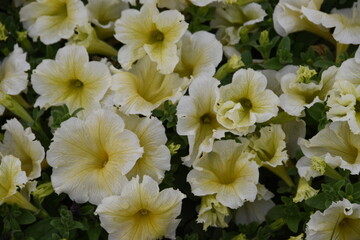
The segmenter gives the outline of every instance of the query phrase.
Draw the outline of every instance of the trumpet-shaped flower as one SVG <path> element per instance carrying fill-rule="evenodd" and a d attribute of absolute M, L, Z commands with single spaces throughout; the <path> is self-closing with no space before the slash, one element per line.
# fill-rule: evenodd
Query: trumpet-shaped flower
<path fill-rule="evenodd" d="M 286 151 L 285 134 L 280 125 L 273 125 L 264 127 L 260 129 L 260 136 L 253 135 L 250 139 L 250 143 L 249 146 L 256 155 L 255 159 L 259 166 L 263 165 L 267 165 L 273 167 L 281 165 L 288 160 L 288 156 Z"/>
<path fill-rule="evenodd" d="M 2 126 L 2 129 L 5 130 L 4 138 L 2 143 L 0 143 L 0 153 L 7 155 L 12 155 L 21 160 L 21 169 L 26 172 L 28 179 L 34 179 L 41 176 L 41 164 L 45 156 L 44 149 L 39 141 L 35 140 L 35 136 L 32 132 L 30 128 L 23 129 L 23 127 L 17 119 L 12 119 L 7 121 L 7 123 Z"/>
<path fill-rule="evenodd" d="M 222 47 L 221 43 L 217 40 L 213 34 L 203 31 L 199 31 L 191 35 L 191 32 L 186 32 L 179 43 L 181 46 L 180 54 L 180 59 L 179 63 L 175 66 L 174 72 L 179 74 L 182 77 L 186 77 L 189 79 L 196 78 L 201 75 L 212 77 L 215 73 L 216 68 L 222 59 Z"/>
<path fill-rule="evenodd" d="M 326 240 L 330 239 L 345 240 L 356 240 L 360 238 L 360 205 L 355 203 L 351 203 L 348 199 L 343 199 L 342 201 L 334 202 L 323 212 L 317 211 L 310 216 L 310 220 L 306 225 L 306 240 Z"/>
<path fill-rule="evenodd" d="M 281 86 L 283 93 L 280 97 L 280 107 L 286 112 L 290 115 L 295 116 L 302 116 L 304 112 L 305 107 L 308 108 L 315 104 L 315 103 L 323 101 L 326 97 L 329 91 L 332 87 L 335 81 L 335 76 L 337 72 L 337 67 L 333 66 L 329 68 L 322 73 L 321 80 L 317 82 L 310 79 L 317 74 L 315 70 L 311 70 L 305 66 L 300 66 L 295 74 L 291 72 L 284 75 L 281 79 Z"/>
<path fill-rule="evenodd" d="M 252 161 L 255 156 L 245 150 L 248 143 L 239 144 L 232 140 L 214 142 L 213 151 L 209 153 L 204 153 L 202 157 L 193 164 L 194 169 L 189 172 L 187 179 L 191 186 L 193 194 L 197 196 L 202 196 L 216 194 L 216 200 L 225 206 L 234 209 L 240 207 L 247 201 L 254 201 L 256 197 L 257 191 L 256 185 L 258 182 L 259 175 L 258 166 L 255 161 Z"/>
<path fill-rule="evenodd" d="M 222 228 L 228 227 L 228 225 L 225 218 L 230 215 L 230 212 L 228 208 L 220 203 L 215 197 L 214 195 L 206 195 L 208 196 L 203 196 L 201 199 L 201 203 L 199 212 L 198 217 L 196 221 L 199 223 L 203 223 L 203 230 L 206 231 L 209 226 L 215 227 Z"/>
<path fill-rule="evenodd" d="M 133 167 L 138 159 L 142 156 L 143 150 L 140 146 L 138 137 L 134 133 L 129 130 L 124 129 L 124 122 L 120 116 L 108 110 L 99 110 L 89 115 L 84 121 L 76 118 L 71 118 L 61 124 L 61 127 L 55 131 L 53 140 L 47 153 L 47 161 L 53 168 L 51 179 L 55 192 L 60 193 L 64 192 L 68 194 L 71 199 L 79 203 L 83 203 L 88 201 L 93 204 L 99 204 L 104 197 L 119 193 L 127 180 L 125 176 Z"/>
<path fill-rule="evenodd" d="M 135 133 L 138 137 L 140 142 L 140 146 L 144 148 L 144 152 L 142 156 L 136 162 L 133 168 L 126 175 L 129 180 L 137 175 L 141 176 L 147 175 L 151 177 L 156 181 L 160 183 L 164 177 L 165 171 L 170 170 L 170 159 L 171 157 L 169 149 L 166 146 L 167 138 L 165 134 L 165 129 L 161 121 L 154 117 L 150 118 L 141 118 L 135 115 L 131 115 L 127 116 L 123 116 L 125 123 L 125 128 Z"/>
<path fill-rule="evenodd" d="M 86 9 L 81 0 L 37 0 L 24 6 L 20 11 L 20 20 L 23 24 L 24 28 L 28 30 L 29 35 L 35 42 L 40 36 L 40 41 L 46 44 L 52 44 L 64 39 L 69 39 L 72 35 L 76 26 L 86 24 L 88 18 Z"/>
<path fill-rule="evenodd" d="M 146 57 L 137 62 L 135 66 L 128 72 L 118 71 L 113 77 L 111 89 L 114 92 L 112 96 L 113 98 L 113 103 L 122 107 L 119 109 L 127 114 L 141 114 L 146 116 L 150 116 L 152 111 L 167 100 L 176 101 L 181 95 L 181 89 L 183 82 L 181 78 L 176 74 L 169 74 L 165 75 L 160 73 L 156 70 L 156 64 Z"/>
<path fill-rule="evenodd" d="M 354 58 L 347 59 L 347 60 L 343 62 L 339 68 L 335 78 L 337 80 L 335 81 L 340 81 L 345 80 L 350 82 L 356 85 L 360 85 L 360 47 L 359 47 L 356 52 Z"/>
<path fill-rule="evenodd" d="M 66 104 L 71 112 L 79 108 L 84 108 L 88 112 L 93 109 L 100 108 L 100 102 L 111 83 L 111 76 L 108 67 L 102 62 L 89 61 L 89 57 L 86 50 L 83 46 L 69 45 L 58 50 L 55 60 L 43 60 L 34 71 L 32 75 L 31 80 L 34 90 L 40 95 L 36 101 L 34 106 L 46 107 L 63 104 Z"/>
<path fill-rule="evenodd" d="M 352 8 L 338 9 L 333 9 L 331 14 L 324 13 L 318 10 L 305 8 L 303 7 L 302 11 L 306 18 L 312 22 L 316 24 L 320 24 L 327 28 L 334 28 L 332 35 L 337 42 L 344 44 L 360 44 L 360 2 L 359 0 L 353 4 Z"/>
<path fill-rule="evenodd" d="M 266 89 L 267 79 L 262 73 L 254 71 L 253 69 L 240 69 L 233 75 L 233 79 L 231 84 L 220 87 L 220 97 L 217 106 L 217 120 L 225 127 L 229 129 L 233 129 L 242 131 L 251 127 L 257 122 L 264 122 L 277 115 L 279 99 L 271 90 Z"/>
<path fill-rule="evenodd" d="M 360 86 L 352 83 L 348 81 L 337 81 L 334 85 L 333 91 L 330 91 L 329 97 L 327 103 L 330 109 L 327 113 L 327 117 L 333 121 L 347 121 L 351 130 L 355 134 L 360 134 Z"/>
<path fill-rule="evenodd" d="M 184 20 L 184 16 L 176 10 L 167 10 L 160 13 L 156 6 L 156 0 L 147 0 L 139 11 L 134 9 L 123 10 L 121 18 L 115 22 L 115 38 L 125 44 L 119 51 L 118 58 L 119 63 L 127 70 L 129 70 L 134 62 L 147 54 L 151 60 L 157 63 L 157 69 L 166 74 L 173 72 L 174 69 L 179 60 L 177 53 L 177 48 L 176 44 L 185 32 L 188 25 Z"/>
<path fill-rule="evenodd" d="M 221 7 L 216 8 L 216 12 L 215 17 L 210 23 L 211 27 L 218 29 L 216 33 L 217 38 L 225 45 L 233 45 L 237 44 L 240 40 L 240 32 L 243 26 L 251 27 L 256 23 L 261 22 L 267 14 L 258 3 L 251 3 L 244 6 L 235 4 L 233 5 L 224 5 Z"/>
<path fill-rule="evenodd" d="M 338 167 L 350 170 L 352 175 L 359 174 L 360 170 L 360 157 L 358 153 L 360 150 L 360 135 L 356 135 L 351 132 L 347 123 L 341 122 L 333 122 L 320 131 L 313 137 L 311 139 L 307 140 L 300 138 L 299 143 L 302 151 L 306 157 L 310 159 L 316 157 L 323 158 L 328 165 L 333 168 Z"/>
<path fill-rule="evenodd" d="M 184 96 L 181 98 L 177 107 L 177 114 L 178 118 L 177 131 L 180 135 L 187 135 L 189 143 L 189 155 L 183 158 L 184 163 L 189 166 L 204 152 L 211 152 L 215 138 L 219 139 L 224 136 L 226 129 L 219 124 L 216 118 L 216 114 L 214 110 L 215 104 L 219 97 L 219 91 L 218 86 L 220 82 L 217 79 L 208 77 L 199 77 L 193 81 L 189 88 L 189 96 Z"/>
<path fill-rule="evenodd" d="M 169 189 L 165 189 L 159 192 L 159 188 L 156 182 L 148 176 L 144 176 L 142 182 L 139 184 L 139 177 L 134 178 L 124 186 L 123 190 L 119 196 L 110 196 L 103 199 L 102 203 L 97 207 L 96 212 L 100 218 L 101 225 L 109 234 L 109 240 L 116 240 L 141 239 L 146 240 L 155 239 L 159 239 L 163 237 L 175 239 L 175 234 L 176 228 L 180 221 L 176 217 L 180 214 L 181 208 L 181 201 L 186 196 L 178 190 Z"/>

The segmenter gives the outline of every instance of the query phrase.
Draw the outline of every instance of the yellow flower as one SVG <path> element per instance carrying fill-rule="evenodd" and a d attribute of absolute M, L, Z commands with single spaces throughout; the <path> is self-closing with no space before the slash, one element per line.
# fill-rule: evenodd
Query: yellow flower
<path fill-rule="evenodd" d="M 49 164 L 53 169 L 51 180 L 56 193 L 66 192 L 71 199 L 79 203 L 83 203 L 88 201 L 93 204 L 99 204 L 104 197 L 119 193 L 122 189 L 123 185 L 127 180 L 125 176 L 132 168 L 136 162 L 143 154 L 143 150 L 140 146 L 138 137 L 131 131 L 124 129 L 124 122 L 120 116 L 108 110 L 99 110 L 89 115 L 84 121 L 77 118 L 71 118 L 61 124 L 61 127 L 55 131 L 53 140 L 47 153 L 47 160 Z"/>
<path fill-rule="evenodd" d="M 235 209 L 243 205 L 247 201 L 254 201 L 257 193 L 257 186 L 259 175 L 258 166 L 254 160 L 253 162 L 254 155 L 244 150 L 248 147 L 244 138 L 244 143 L 240 144 L 232 140 L 220 141 L 214 142 L 213 151 L 209 153 L 204 153 L 202 157 L 194 163 L 193 168 L 188 174 L 187 179 L 191 186 L 193 194 L 197 196 L 202 196 L 216 194 L 216 200 L 227 207 Z"/>
<path fill-rule="evenodd" d="M 100 101 L 109 87 L 111 82 L 111 76 L 108 67 L 102 62 L 89 61 L 89 57 L 86 50 L 83 46 L 69 45 L 58 50 L 55 60 L 44 60 L 37 66 L 32 75 L 31 80 L 34 90 L 41 96 L 35 101 L 35 106 L 46 107 L 62 104 L 66 104 L 71 112 L 79 108 L 85 108 L 86 112 L 100 107 Z"/>
<path fill-rule="evenodd" d="M 147 54 L 151 60 L 157 63 L 157 69 L 164 74 L 172 73 L 179 60 L 177 53 L 177 48 L 176 44 L 185 32 L 188 25 L 184 20 L 184 16 L 176 10 L 167 10 L 160 13 L 156 6 L 156 0 L 147 0 L 141 8 L 140 11 L 133 9 L 124 10 L 120 19 L 115 22 L 115 38 L 125 44 L 119 51 L 118 58 L 119 63 L 127 70 L 129 70 L 134 62 Z"/>
<path fill-rule="evenodd" d="M 139 184 L 139 177 L 134 178 L 124 186 L 123 190 L 119 196 L 110 196 L 105 198 L 95 211 L 100 217 L 101 226 L 109 233 L 109 239 L 125 240 L 132 239 L 140 239 L 144 240 L 159 239 L 163 237 L 175 239 L 175 230 L 180 221 L 176 217 L 180 214 L 181 208 L 181 201 L 186 196 L 178 190 L 169 189 L 165 189 L 160 192 L 157 184 L 153 179 L 148 176 L 144 176 L 142 182 Z"/>
<path fill-rule="evenodd" d="M 18 120 L 14 118 L 15 119 L 8 120 L 7 123 L 2 126 L 2 129 L 6 130 L 4 136 L 3 142 L 0 145 L 0 153 L 7 155 L 12 155 L 20 159 L 21 163 L 22 170 L 26 172 L 28 179 L 34 179 L 40 177 L 41 173 L 41 163 L 45 157 L 45 153 L 43 147 L 39 141 L 35 140 L 35 136 L 32 132 L 30 128 L 24 129 Z"/>
<path fill-rule="evenodd" d="M 38 0 L 25 5 L 20 11 L 20 20 L 23 24 L 24 28 L 29 31 L 29 35 L 35 42 L 39 36 L 42 42 L 46 44 L 52 44 L 61 40 L 62 39 L 69 39 L 73 33 L 76 26 L 86 24 L 88 18 L 86 9 L 81 0 Z"/>

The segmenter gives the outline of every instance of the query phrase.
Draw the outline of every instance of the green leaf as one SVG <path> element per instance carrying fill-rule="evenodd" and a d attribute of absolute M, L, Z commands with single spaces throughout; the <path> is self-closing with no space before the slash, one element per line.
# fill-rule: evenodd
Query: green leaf
<path fill-rule="evenodd" d="M 16 217 L 17 222 L 21 225 L 31 224 L 32 223 L 36 221 L 36 217 L 30 212 L 25 210 L 23 210 L 20 215 Z"/>

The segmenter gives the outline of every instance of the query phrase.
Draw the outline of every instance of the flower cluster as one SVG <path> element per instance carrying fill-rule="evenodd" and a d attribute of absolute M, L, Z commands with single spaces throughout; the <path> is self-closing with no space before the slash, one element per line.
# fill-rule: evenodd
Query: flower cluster
<path fill-rule="evenodd" d="M 44 236 L 53 239 L 116 239 L 304 239 L 360 239 L 360 186 L 357 182 L 360 170 L 360 2 L 327 3 L 321 0 L 263 0 L 87 0 L 13 0 L 0 9 L 0 33 L 0 76 L 0 112 L 2 116 L 0 138 L 0 214 L 5 220 L 0 229 L 6 238 L 16 231 L 19 235 L 10 239 L 36 239 Z"/>

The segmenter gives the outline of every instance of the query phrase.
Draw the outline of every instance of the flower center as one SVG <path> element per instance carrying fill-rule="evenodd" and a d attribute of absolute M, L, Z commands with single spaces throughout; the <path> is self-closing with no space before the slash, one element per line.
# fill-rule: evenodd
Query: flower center
<path fill-rule="evenodd" d="M 153 30 L 150 34 L 150 39 L 151 43 L 153 43 L 160 42 L 164 40 L 164 34 L 158 30 Z"/>
<path fill-rule="evenodd" d="M 74 88 L 82 88 L 84 84 L 83 83 L 83 82 L 77 79 L 73 79 L 71 80 L 70 81 L 70 86 Z"/>
<path fill-rule="evenodd" d="M 149 213 L 149 211 L 145 209 L 142 209 L 137 212 L 142 216 L 147 216 Z"/>
<path fill-rule="evenodd" d="M 251 109 L 252 108 L 252 104 L 250 100 L 246 98 L 241 98 L 239 101 L 243 108 L 247 110 Z"/>
<path fill-rule="evenodd" d="M 201 122 L 205 124 L 207 124 L 211 123 L 212 118 L 211 117 L 209 114 L 203 114 L 205 115 L 201 116 Z"/>

